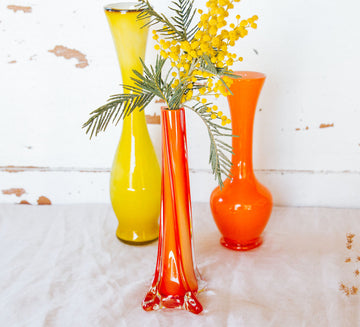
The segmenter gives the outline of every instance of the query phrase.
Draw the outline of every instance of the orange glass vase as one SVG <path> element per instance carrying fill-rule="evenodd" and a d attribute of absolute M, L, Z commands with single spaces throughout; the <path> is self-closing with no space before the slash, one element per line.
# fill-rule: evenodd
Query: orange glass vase
<path fill-rule="evenodd" d="M 160 228 L 157 260 L 153 283 L 143 302 L 143 307 L 145 311 L 157 310 L 163 308 L 175 308 L 184 309 L 197 314 L 202 311 L 202 307 L 196 296 L 199 289 L 199 275 L 194 260 L 192 241 L 192 229 L 191 204 L 187 152 L 186 130 L 184 109 L 168 110 L 163 108 L 161 112 L 162 128 L 162 182 Z"/>
<path fill-rule="evenodd" d="M 213 216 L 218 228 L 223 236 L 220 241 L 223 246 L 235 250 L 243 251 L 252 249 L 261 245 L 262 241 L 261 235 L 265 228 L 270 217 L 272 209 L 272 196 L 268 189 L 260 183 L 256 178 L 253 169 L 252 157 L 253 131 L 253 125 L 256 107 L 259 96 L 265 80 L 265 75 L 257 72 L 235 72 L 241 77 L 235 80 L 230 89 L 234 95 L 229 95 L 228 98 L 232 122 L 232 130 L 233 134 L 239 137 L 232 137 L 232 144 L 233 150 L 232 161 L 231 178 L 224 181 L 224 186 L 220 191 L 219 187 L 215 188 L 210 197 L 210 204 Z"/>

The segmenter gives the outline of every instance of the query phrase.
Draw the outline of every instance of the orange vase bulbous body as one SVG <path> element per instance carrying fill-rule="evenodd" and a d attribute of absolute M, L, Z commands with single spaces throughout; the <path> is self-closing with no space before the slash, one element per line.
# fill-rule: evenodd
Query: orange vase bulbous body
<path fill-rule="evenodd" d="M 243 251 L 252 249 L 262 244 L 262 239 L 261 235 L 265 228 L 271 215 L 272 207 L 272 196 L 268 189 L 259 182 L 256 178 L 253 170 L 252 159 L 252 148 L 253 126 L 256 107 L 261 90 L 265 80 L 265 75 L 257 72 L 235 72 L 242 77 L 234 80 L 231 89 L 233 94 L 228 96 L 228 101 L 231 115 L 233 136 L 232 141 L 233 152 L 232 161 L 231 178 L 226 179 L 222 189 L 219 187 L 215 188 L 211 195 L 210 204 L 213 216 L 218 228 L 223 236 L 220 241 L 222 245 L 230 249 Z"/>

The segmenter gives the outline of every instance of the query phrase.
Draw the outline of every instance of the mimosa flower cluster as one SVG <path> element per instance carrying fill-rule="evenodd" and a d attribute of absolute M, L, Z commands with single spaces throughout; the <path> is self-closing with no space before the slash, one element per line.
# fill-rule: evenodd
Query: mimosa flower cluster
<path fill-rule="evenodd" d="M 156 42 L 155 48 L 157 51 L 156 60 L 153 65 L 148 65 L 140 57 L 142 71 L 133 70 L 132 83 L 123 86 L 125 92 L 111 96 L 106 104 L 92 111 L 88 120 L 83 126 L 91 136 L 106 130 L 109 123 L 117 124 L 120 120 L 130 115 L 135 111 L 142 111 L 156 98 L 163 100 L 165 110 L 177 110 L 181 108 L 185 108 L 195 113 L 205 125 L 209 136 L 210 144 L 209 162 L 213 173 L 220 186 L 223 187 L 223 176 L 229 177 L 232 164 L 229 158 L 232 153 L 232 147 L 223 141 L 223 137 L 232 137 L 232 129 L 227 126 L 231 121 L 217 106 L 207 99 L 214 99 L 231 94 L 230 88 L 234 79 L 239 78 L 230 68 L 235 63 L 240 62 L 244 59 L 232 49 L 238 41 L 246 36 L 250 29 L 257 29 L 257 15 L 244 19 L 239 15 L 230 17 L 229 13 L 240 0 L 206 0 L 204 9 L 194 9 L 194 0 L 172 0 L 169 9 L 173 14 L 167 15 L 157 12 L 150 3 L 151 0 L 139 0 L 135 7 L 138 12 L 137 19 L 144 22 L 143 28 L 154 27 L 153 37 Z"/>
<path fill-rule="evenodd" d="M 208 58 L 216 68 L 226 68 L 229 72 L 231 66 L 236 62 L 241 62 L 243 58 L 232 52 L 230 50 L 240 38 L 244 38 L 248 33 L 248 28 L 256 29 L 258 17 L 256 15 L 247 19 L 241 19 L 240 15 L 236 15 L 236 23 L 228 24 L 229 11 L 234 8 L 234 3 L 241 1 L 239 0 L 208 0 L 206 3 L 206 10 L 199 9 L 198 12 L 200 19 L 197 25 L 198 29 L 193 38 L 189 40 L 184 41 L 161 39 L 156 31 L 153 31 L 153 38 L 156 42 L 155 49 L 159 51 L 162 58 L 169 59 L 173 69 L 172 74 L 173 80 L 171 88 L 184 87 L 185 91 L 181 102 L 184 103 L 193 100 L 203 103 L 205 105 L 208 103 L 207 96 L 215 96 L 216 99 L 221 95 L 226 96 L 230 94 L 229 89 L 233 81 L 231 78 L 224 76 L 221 80 L 208 71 L 202 69 L 202 62 L 204 57 Z M 210 113 L 212 119 L 220 119 L 223 126 L 230 123 L 232 121 L 218 110 L 217 106 L 210 104 L 206 106 L 206 111 Z"/>

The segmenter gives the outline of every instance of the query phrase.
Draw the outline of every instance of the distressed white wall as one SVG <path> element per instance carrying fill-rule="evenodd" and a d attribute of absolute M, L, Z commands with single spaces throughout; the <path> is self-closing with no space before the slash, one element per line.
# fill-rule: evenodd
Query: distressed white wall
<path fill-rule="evenodd" d="M 102 7 L 109 2 L 91 0 L 63 1 L 59 4 L 52 1 L 3 0 L 0 4 L 0 202 L 19 202 L 23 199 L 35 205 L 39 196 L 45 196 L 55 203 L 86 202 L 109 202 L 108 189 L 109 171 L 122 126 L 109 128 L 107 132 L 89 142 L 80 126 L 87 119 L 89 111 L 104 103 L 109 95 L 119 92 L 120 74 L 112 41 Z M 254 137 L 254 163 L 259 179 L 272 190 L 276 205 L 307 205 L 360 207 L 360 63 L 360 29 L 357 22 L 360 3 L 356 0 L 339 1 L 331 0 L 243 0 L 237 7 L 242 16 L 259 15 L 258 29 L 241 42 L 236 51 L 246 59 L 234 69 L 263 71 L 267 76 L 256 115 Z M 188 114 L 188 137 L 193 201 L 208 201 L 209 194 L 215 185 L 208 166 L 208 142 L 206 132 L 195 116 Z M 149 129 L 158 153 L 160 148 L 160 125 L 149 123 Z M 164 11 L 170 1 L 152 0 L 153 5 Z M 150 39 L 146 59 L 151 62 L 154 55 Z M 146 112 L 150 115 L 159 112 L 159 104 L 154 104 Z M 221 100 L 220 105 L 227 110 L 227 101 Z M 200 8 L 206 1 L 196 1 Z"/>

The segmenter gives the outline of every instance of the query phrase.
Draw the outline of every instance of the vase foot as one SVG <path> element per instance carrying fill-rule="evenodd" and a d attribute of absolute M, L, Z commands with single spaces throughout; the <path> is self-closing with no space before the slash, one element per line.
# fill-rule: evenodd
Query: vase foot
<path fill-rule="evenodd" d="M 117 239 L 123 243 L 128 244 L 126 245 L 138 246 L 147 245 L 151 243 L 156 241 L 158 238 L 157 236 L 156 238 L 146 241 L 139 242 L 135 241 L 130 241 L 122 239 L 116 235 Z"/>
<path fill-rule="evenodd" d="M 155 311 L 163 308 L 174 309 L 183 309 L 195 314 L 198 314 L 203 311 L 203 307 L 196 297 L 194 293 L 189 291 L 184 296 L 176 295 L 171 295 L 163 297 L 157 292 L 156 287 L 152 287 L 147 294 L 143 302 L 142 306 L 145 311 Z"/>
<path fill-rule="evenodd" d="M 255 248 L 260 246 L 263 242 L 262 236 L 255 239 L 245 243 L 239 243 L 235 241 L 233 241 L 224 237 L 223 236 L 220 240 L 221 245 L 222 245 L 227 248 L 237 251 L 247 251 Z"/>

